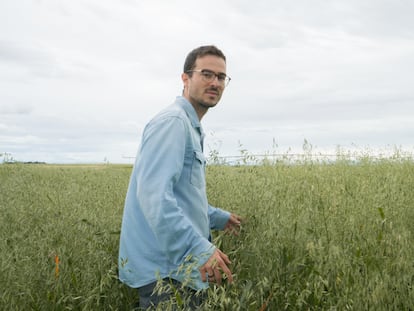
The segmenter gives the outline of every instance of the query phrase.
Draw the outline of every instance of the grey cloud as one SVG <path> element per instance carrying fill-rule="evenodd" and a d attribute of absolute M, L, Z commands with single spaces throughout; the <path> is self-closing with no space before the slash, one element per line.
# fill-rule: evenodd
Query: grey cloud
<path fill-rule="evenodd" d="M 414 3 L 409 0 L 392 1 L 388 0 L 381 0 L 379 1 L 360 1 L 356 2 L 354 8 L 351 12 L 353 18 L 349 18 L 348 29 L 355 33 L 371 35 L 379 37 L 387 37 L 391 39 L 402 38 L 412 39 L 414 36 L 414 21 L 412 17 L 414 12 Z"/>
<path fill-rule="evenodd" d="M 63 117 L 58 118 L 52 116 L 0 116 L 0 152 L 9 152 L 17 161 L 75 162 L 80 161 L 97 161 L 97 153 L 101 161 L 106 155 L 114 160 L 117 156 L 117 162 L 123 162 L 122 155 L 134 155 L 139 132 L 135 124 L 118 124 L 85 117 L 72 119 Z"/>
<path fill-rule="evenodd" d="M 413 98 L 411 73 L 414 69 L 412 35 L 414 25 L 412 19 L 414 2 L 406 0 L 356 0 L 274 1 L 218 0 L 202 3 L 191 1 L 182 6 L 182 0 L 124 1 L 99 0 L 55 2 L 50 0 L 34 2 L 0 1 L 0 85 L 4 86 L 0 91 L 0 148 L 13 148 L 29 160 L 86 161 L 94 157 L 101 159 L 103 154 L 134 156 L 143 124 L 181 92 L 182 84 L 179 78 L 185 55 L 194 46 L 209 43 L 217 44 L 228 55 L 228 72 L 233 79 L 217 108 L 208 113 L 203 122 L 206 132 L 214 132 L 222 147 L 237 150 L 239 140 L 251 151 L 271 148 L 273 137 L 280 145 L 301 146 L 305 137 L 317 145 L 371 142 L 402 142 L 413 136 L 413 129 L 403 117 L 411 114 Z M 195 13 L 213 10 L 214 14 Z M 125 123 L 131 119 L 139 124 Z"/>
<path fill-rule="evenodd" d="M 305 29 L 322 29 L 325 31 L 340 31 L 353 33 L 354 35 L 384 37 L 395 39 L 396 37 L 412 39 L 414 35 L 414 19 L 412 18 L 414 10 L 414 3 L 410 0 L 390 1 L 392 0 L 369 0 L 365 1 L 353 0 L 347 1 L 339 0 L 323 1 L 325 0 L 307 1 L 270 1 L 272 0 L 256 2 L 253 6 L 248 0 L 232 1 L 232 7 L 241 14 L 247 16 L 252 20 L 260 23 L 264 20 L 281 21 L 289 26 L 290 31 L 294 30 L 301 31 Z"/>
<path fill-rule="evenodd" d="M 27 115 L 32 113 L 34 108 L 30 105 L 26 104 L 19 104 L 17 103 L 13 105 L 0 104 L 0 116 L 11 115 Z M 1 121 L 1 116 L 0 119 Z"/>
<path fill-rule="evenodd" d="M 16 68 L 13 72 L 18 72 L 18 68 L 25 70 L 25 75 L 21 75 L 19 79 L 28 80 L 35 78 L 50 79 L 62 79 L 77 76 L 96 74 L 99 70 L 94 61 L 85 61 L 86 57 L 78 53 L 73 53 L 69 50 L 61 51 L 58 49 L 28 41 L 12 41 L 0 40 L 0 65 L 7 66 L 10 68 Z"/>
<path fill-rule="evenodd" d="M 258 123 L 244 124 L 227 128 L 219 127 L 211 127 L 206 139 L 206 143 L 209 149 L 216 149 L 223 155 L 236 155 L 240 144 L 251 153 L 258 153 L 273 150 L 276 144 L 280 153 L 291 148 L 300 150 L 305 139 L 316 148 L 316 152 L 321 148 L 325 150 L 333 150 L 338 146 L 342 146 L 346 150 L 353 146 L 370 146 L 375 149 L 390 146 L 403 146 L 407 149 L 413 147 L 412 138 L 414 119 L 409 117 L 401 117 L 399 118 L 384 118 L 376 120 L 368 119 L 342 120 L 308 121 L 290 120 L 280 123 L 258 125 Z"/>
<path fill-rule="evenodd" d="M 27 46 L 27 44 L 22 44 L 21 42 L 15 41 L 0 40 L 0 61 L 22 63 L 27 65 L 36 64 L 41 64 L 50 63 L 51 59 L 50 55 L 39 47 L 33 46 Z"/>
<path fill-rule="evenodd" d="M 27 42 L 9 41 L 2 40 L 0 43 L 0 62 L 6 63 L 10 66 L 11 65 L 23 68 L 29 73 L 31 77 L 54 78 L 58 78 L 63 76 L 63 71 L 56 59 L 46 48 L 43 48 L 35 44 Z"/>

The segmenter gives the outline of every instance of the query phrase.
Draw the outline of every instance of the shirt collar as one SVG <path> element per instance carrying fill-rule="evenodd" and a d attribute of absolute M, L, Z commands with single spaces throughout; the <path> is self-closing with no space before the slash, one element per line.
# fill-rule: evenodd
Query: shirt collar
<path fill-rule="evenodd" d="M 191 122 L 193 127 L 199 129 L 202 134 L 203 132 L 202 127 L 200 121 L 194 108 L 190 102 L 184 97 L 182 96 L 178 96 L 176 100 L 176 101 L 184 110 L 188 116 Z"/>
<path fill-rule="evenodd" d="M 182 96 L 178 96 L 176 100 L 176 102 L 179 106 L 183 108 L 189 118 L 193 128 L 197 129 L 200 135 L 200 139 L 201 149 L 203 150 L 205 134 L 201 125 L 200 121 L 196 112 L 194 108 L 190 102 L 184 97 Z"/>

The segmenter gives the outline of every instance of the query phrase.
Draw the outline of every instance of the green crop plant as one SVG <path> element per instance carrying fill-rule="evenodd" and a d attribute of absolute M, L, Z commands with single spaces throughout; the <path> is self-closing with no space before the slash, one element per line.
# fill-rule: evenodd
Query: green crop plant
<path fill-rule="evenodd" d="M 209 310 L 411 310 L 414 299 L 414 226 L 414 163 L 411 158 L 397 156 L 376 160 L 365 156 L 349 162 L 348 157 L 338 157 L 337 161 L 315 161 L 311 158 L 295 162 L 285 158 L 279 161 L 240 161 L 235 165 L 224 165 L 224 161 L 216 161 L 207 167 L 207 187 L 210 204 L 241 214 L 244 220 L 238 237 L 214 231 L 214 241 L 231 259 L 235 282 L 220 287 L 212 285 L 203 309 Z M 0 304 L 4 310 L 129 310 L 137 298 L 137 293 L 120 283 L 117 278 L 117 261 L 119 234 L 124 200 L 131 170 L 130 165 L 31 165 L 17 164 L 0 164 Z M 168 306 L 182 305 L 185 298 L 176 294 Z"/>

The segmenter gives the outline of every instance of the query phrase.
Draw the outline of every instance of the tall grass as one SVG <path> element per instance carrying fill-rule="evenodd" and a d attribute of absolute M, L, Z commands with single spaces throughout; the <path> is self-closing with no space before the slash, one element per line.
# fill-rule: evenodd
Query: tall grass
<path fill-rule="evenodd" d="M 414 247 L 412 243 L 414 230 L 412 222 L 414 214 L 414 166 L 412 162 L 398 162 L 383 161 L 379 163 L 367 162 L 355 165 L 337 163 L 332 165 L 309 164 L 303 165 L 242 166 L 237 168 L 211 167 L 209 182 L 210 196 L 213 204 L 225 205 L 244 214 L 247 220 L 244 226 L 241 239 L 219 235 L 224 250 L 231 250 L 235 263 L 234 270 L 237 274 L 238 284 L 229 292 L 235 295 L 226 302 L 235 309 L 242 309 L 247 305 L 249 310 L 257 310 L 265 304 L 271 310 L 412 310 L 414 298 Z M 218 295 L 216 300 L 217 304 L 222 296 Z"/>
<path fill-rule="evenodd" d="M 0 230 L 2 238 L 0 242 L 1 263 L 0 268 L 0 304 L 11 310 L 94 310 L 127 309 L 135 298 L 127 288 L 117 282 L 117 257 L 120 222 L 124 198 L 130 171 L 130 167 L 119 166 L 79 167 L 64 166 L 24 165 L 0 165 L 1 192 L 0 209 Z M 55 261 L 56 255 L 59 260 L 58 265 Z M 60 271 L 56 274 L 56 265 Z"/>
<path fill-rule="evenodd" d="M 341 161 L 329 164 L 306 160 L 302 163 L 268 162 L 264 164 L 232 166 L 210 165 L 207 170 L 208 192 L 210 203 L 238 213 L 245 218 L 240 235 L 236 237 L 219 233 L 214 234 L 215 242 L 231 257 L 236 283 L 222 287 L 211 286 L 205 310 L 412 310 L 414 298 L 414 225 L 414 162 L 399 157 L 374 161 L 364 158 L 357 162 Z M 0 298 L 0 304 L 7 310 L 128 310 L 136 298 L 136 293 L 117 281 L 117 252 L 122 209 L 131 167 L 114 165 L 89 166 L 66 166 L 5 164 L 0 166 Z"/>

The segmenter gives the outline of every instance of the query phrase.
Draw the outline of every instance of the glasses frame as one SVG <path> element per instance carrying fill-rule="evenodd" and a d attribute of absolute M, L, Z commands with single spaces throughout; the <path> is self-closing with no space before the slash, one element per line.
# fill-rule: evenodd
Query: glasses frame
<path fill-rule="evenodd" d="M 200 69 L 196 70 L 189 70 L 185 72 L 188 73 L 196 72 L 200 73 L 204 81 L 209 82 L 215 81 L 214 80 L 216 77 L 218 81 L 218 82 L 223 83 L 225 87 L 226 86 L 230 83 L 231 79 L 227 74 L 223 73 L 217 73 L 211 70 L 207 69 Z M 211 74 L 211 78 L 207 77 L 204 73 Z M 225 76 L 224 79 L 221 79 L 222 74 L 223 75 Z"/>

